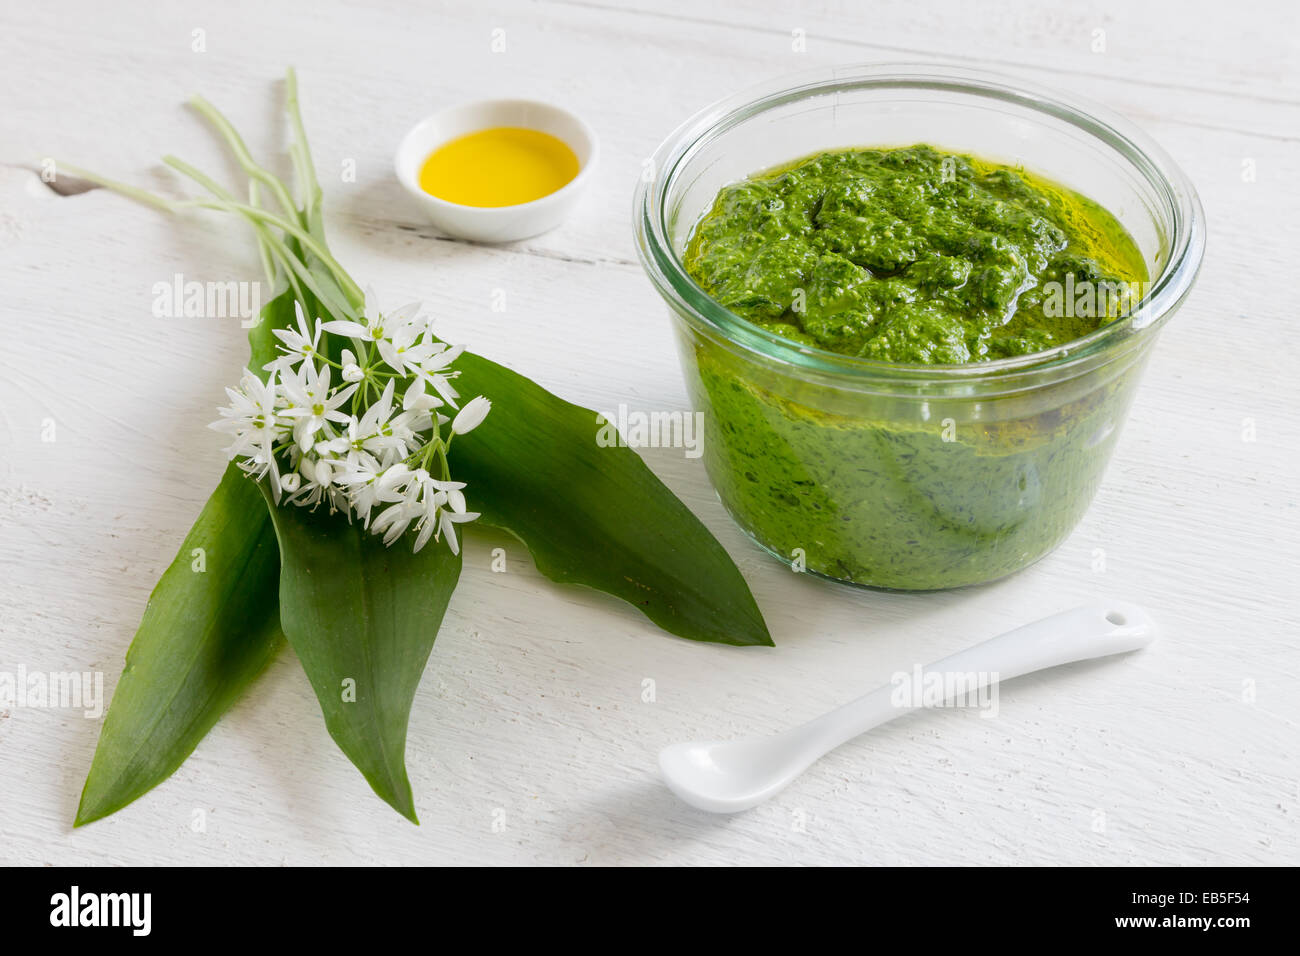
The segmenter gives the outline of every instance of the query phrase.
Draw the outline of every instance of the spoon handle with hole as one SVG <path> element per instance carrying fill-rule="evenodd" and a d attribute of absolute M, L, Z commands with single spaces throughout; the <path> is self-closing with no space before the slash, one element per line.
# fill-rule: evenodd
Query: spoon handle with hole
<path fill-rule="evenodd" d="M 1149 644 L 1156 636 L 1156 624 L 1143 609 L 1130 603 L 1109 601 L 1084 605 L 1022 626 L 924 667 L 921 675 L 970 675 L 970 679 L 958 685 L 944 681 L 966 693 L 1045 668 L 1136 650 Z M 899 705 L 894 684 L 890 683 L 798 728 L 818 756 L 877 726 L 924 705 L 915 692 L 910 702 Z"/>

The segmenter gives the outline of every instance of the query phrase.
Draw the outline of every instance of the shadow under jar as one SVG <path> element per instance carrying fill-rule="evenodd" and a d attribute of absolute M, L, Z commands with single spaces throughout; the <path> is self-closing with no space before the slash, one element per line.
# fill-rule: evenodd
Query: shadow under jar
<path fill-rule="evenodd" d="M 1082 517 L 1099 485 L 1158 332 L 1190 291 L 1204 253 L 1205 229 L 1199 200 L 1183 173 L 1158 146 L 1122 118 L 992 74 L 928 66 L 883 65 L 800 76 L 720 102 L 691 118 L 667 139 L 654 156 L 654 177 L 640 183 L 634 213 L 640 260 L 674 316 L 683 368 L 693 405 L 704 413 L 703 458 L 719 498 L 744 531 L 778 558 L 811 572 L 855 584 L 902 590 L 942 589 L 991 581 L 1026 567 L 1058 546 Z M 683 255 L 694 227 L 723 186 L 821 151 L 921 144 L 1027 169 L 1101 203 L 1133 237 L 1152 279 L 1136 309 L 1084 337 L 1034 354 L 961 365 L 906 365 L 843 355 L 796 343 L 750 323 L 709 298 L 684 268 Z"/>

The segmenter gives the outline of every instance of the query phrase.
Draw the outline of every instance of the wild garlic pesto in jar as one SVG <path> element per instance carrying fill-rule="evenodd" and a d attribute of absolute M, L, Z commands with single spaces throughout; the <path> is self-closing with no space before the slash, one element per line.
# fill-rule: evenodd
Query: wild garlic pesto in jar
<path fill-rule="evenodd" d="M 1159 334 L 1190 294 L 1204 255 L 1206 225 L 1194 187 L 1174 161 L 1140 129 L 1114 111 L 985 71 L 920 64 L 840 65 L 779 78 L 726 98 L 689 117 L 662 142 L 636 189 L 634 224 L 639 261 L 669 310 L 692 403 L 706 416 L 700 449 L 719 498 L 745 532 L 793 568 L 873 587 L 920 590 L 979 584 L 1016 572 L 1052 551 L 1082 518 L 1102 477 Z M 986 160 L 1014 156 L 1015 168 Z"/>
<path fill-rule="evenodd" d="M 1147 268 L 1134 242 L 1115 218 L 1093 201 L 1030 173 L 921 145 L 894 149 L 864 149 L 824 153 L 726 187 L 694 229 L 685 257 L 686 269 L 713 299 L 749 321 L 794 341 L 843 354 L 896 363 L 958 364 L 1039 352 L 1084 336 L 1120 315 L 1135 300 L 1131 290 L 1147 279 Z M 1092 308 L 1066 308 L 1065 293 L 1090 288 L 1104 300 Z"/>
<path fill-rule="evenodd" d="M 1149 273 L 1137 246 L 1113 215 L 1087 198 L 1032 173 L 922 146 L 826 152 L 725 187 L 691 233 L 683 260 L 686 272 L 717 302 L 754 325 L 805 346 L 885 363 L 938 366 L 978 363 L 1043 351 L 1092 333 L 1136 304 Z M 849 387 L 827 388 L 754 363 L 705 335 L 683 339 L 692 398 L 706 412 L 705 461 L 720 498 L 744 528 L 770 551 L 799 568 L 857 583 L 905 590 L 953 587 L 995 579 L 1023 567 L 1058 545 L 1082 516 L 1099 482 L 1140 372 L 1142 354 L 1112 364 L 1084 384 L 1067 380 L 1026 397 L 948 392 L 933 399 L 860 393 Z"/>

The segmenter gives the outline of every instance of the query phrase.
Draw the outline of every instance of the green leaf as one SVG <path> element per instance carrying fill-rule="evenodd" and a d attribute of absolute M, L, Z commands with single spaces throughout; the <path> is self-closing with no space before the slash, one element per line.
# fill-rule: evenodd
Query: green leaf
<path fill-rule="evenodd" d="M 254 484 L 232 464 L 150 597 L 141 625 L 127 653 L 125 668 L 112 698 L 74 823 L 79 826 L 116 812 L 171 775 L 284 644 L 277 613 L 279 559 L 266 510 Z"/>
<path fill-rule="evenodd" d="M 596 440 L 600 421 L 594 411 L 563 401 L 525 377 L 477 355 L 466 353 L 455 363 L 462 372 L 456 386 L 467 398 L 482 393 L 495 402 L 485 424 L 455 440 L 450 456 L 453 476 L 466 482 L 472 508 L 482 512 L 482 522 L 510 531 L 526 545 L 540 571 L 552 580 L 595 588 L 630 602 L 664 630 L 689 639 L 737 645 L 772 645 L 770 634 L 746 582 L 722 546 L 684 504 L 671 493 L 630 447 L 601 447 Z"/>
<path fill-rule="evenodd" d="M 107 713 L 74 823 L 77 827 L 116 812 L 171 775 L 284 644 L 278 613 L 279 556 L 271 520 L 257 487 L 238 468 L 231 464 L 150 598 Z M 263 306 L 259 323 L 250 329 L 251 368 L 257 371 L 274 356 L 273 328 L 284 327 L 294 316 L 293 297 L 286 289 Z"/>
<path fill-rule="evenodd" d="M 418 553 L 412 553 L 409 534 L 387 549 L 380 538 L 341 515 L 271 504 L 264 482 L 260 484 L 272 516 L 281 555 L 280 612 L 285 632 L 317 695 L 330 734 L 380 797 L 413 822 L 418 823 L 403 757 L 411 704 L 461 568 L 461 559 L 440 542 L 431 541 Z"/>

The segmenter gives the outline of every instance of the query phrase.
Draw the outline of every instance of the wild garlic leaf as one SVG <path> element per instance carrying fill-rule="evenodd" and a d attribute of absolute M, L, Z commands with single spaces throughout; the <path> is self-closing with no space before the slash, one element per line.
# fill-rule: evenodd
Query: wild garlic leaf
<path fill-rule="evenodd" d="M 488 394 L 498 397 L 484 426 L 457 440 L 452 452 L 458 479 L 466 481 L 480 521 L 510 531 L 526 545 L 540 571 L 552 580 L 595 588 L 629 602 L 664 630 L 688 639 L 736 645 L 772 645 L 771 637 L 746 581 L 721 544 L 630 448 L 598 446 L 596 412 L 564 401 L 522 375 L 480 356 L 465 353 L 457 363 L 462 372 L 456 387 L 465 394 Z"/>
<path fill-rule="evenodd" d="M 170 776 L 285 644 L 278 613 L 279 554 L 270 518 L 254 483 L 231 463 L 151 595 L 108 709 L 74 823 L 79 826 L 114 813 Z M 250 367 L 257 369 L 274 357 L 273 327 L 286 327 L 294 317 L 293 297 L 286 289 L 267 302 L 250 332 Z"/>
<path fill-rule="evenodd" d="M 80 826 L 116 812 L 170 776 L 285 643 L 277 614 L 279 558 L 269 518 L 255 485 L 231 464 L 149 599 L 142 621 L 126 655 L 126 664 L 112 697 L 74 823 Z"/>
<path fill-rule="evenodd" d="M 414 554 L 405 540 L 387 548 L 380 539 L 340 515 L 271 503 L 263 481 L 259 484 L 273 519 L 281 557 L 280 614 L 286 635 L 315 690 L 329 733 L 380 797 L 413 822 L 418 823 L 403 757 L 411 705 L 461 569 L 461 557 L 443 546 L 429 546 Z"/>

